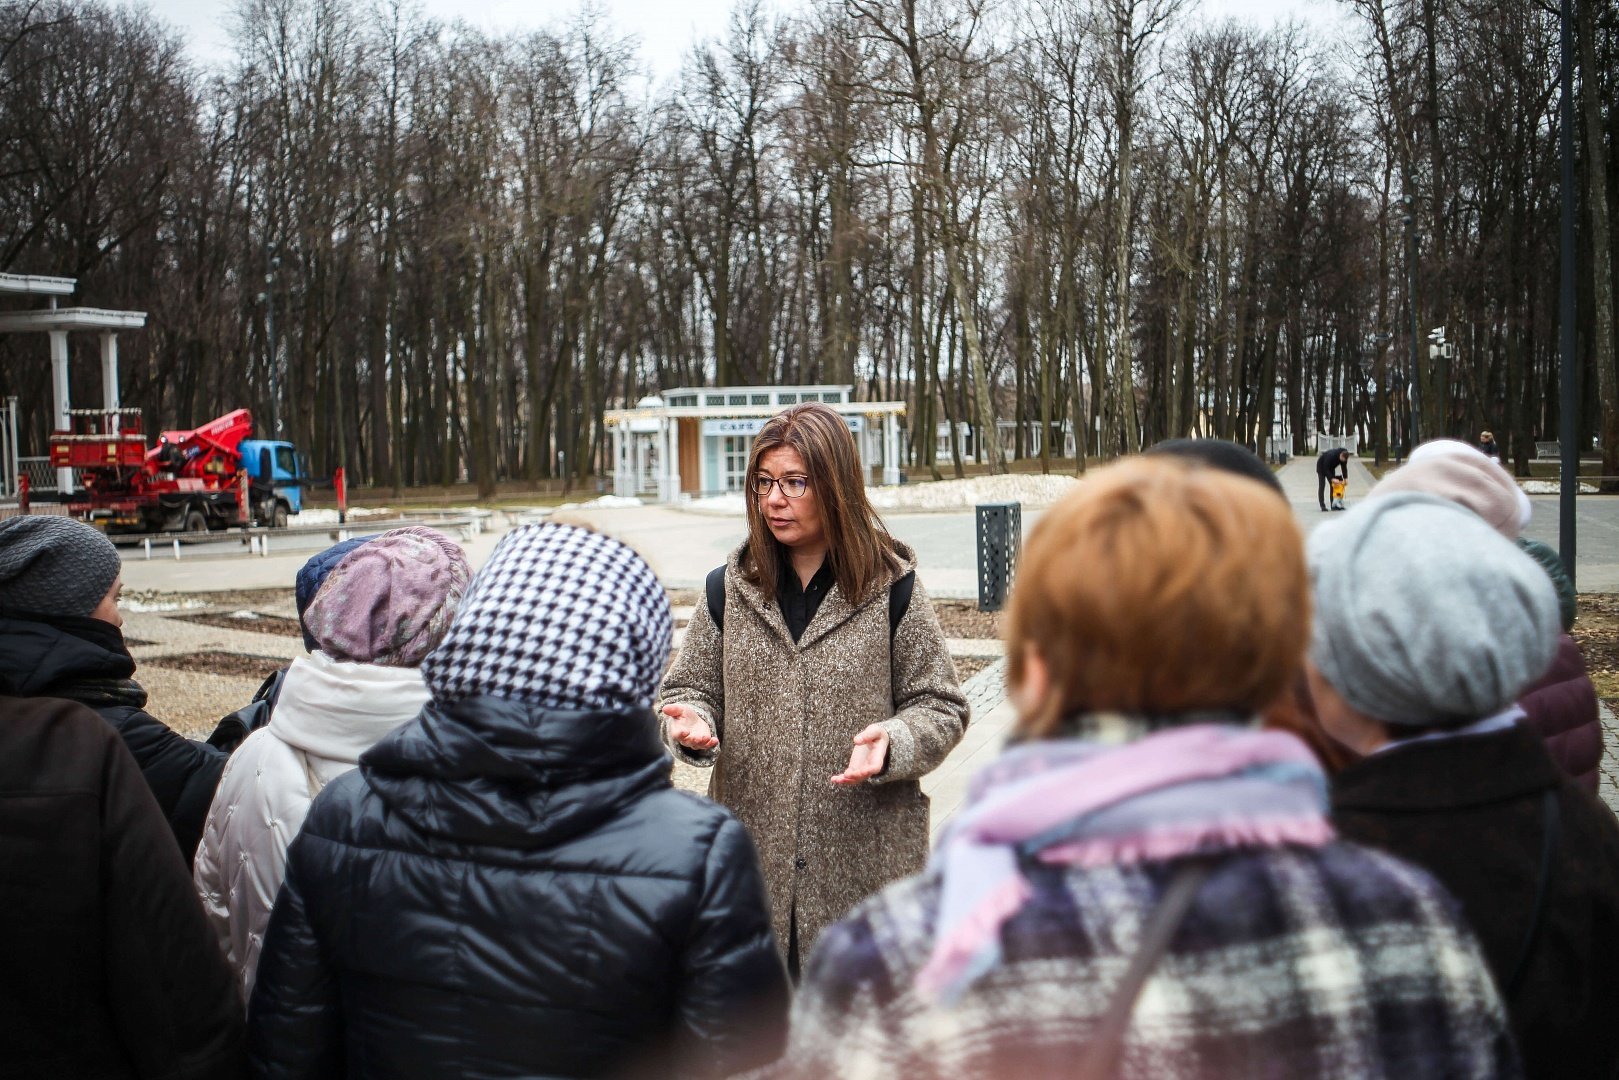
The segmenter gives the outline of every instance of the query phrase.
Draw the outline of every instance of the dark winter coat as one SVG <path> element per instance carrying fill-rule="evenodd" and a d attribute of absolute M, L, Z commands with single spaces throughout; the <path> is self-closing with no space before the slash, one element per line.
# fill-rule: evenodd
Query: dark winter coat
<path fill-rule="evenodd" d="M 1318 477 L 1325 478 L 1331 478 L 1336 472 L 1342 479 L 1348 480 L 1348 462 L 1346 457 L 1340 460 L 1340 456 L 1344 451 L 1340 449 L 1330 449 L 1321 453 L 1318 457 L 1316 467 Z"/>
<path fill-rule="evenodd" d="M 1567 633 L 1560 640 L 1556 656 L 1549 670 L 1520 697 L 1519 704 L 1526 714 L 1524 724 L 1541 736 L 1553 760 L 1586 791 L 1596 794 L 1598 788 L 1599 768 L 1604 748 L 1596 690 L 1587 672 L 1583 654 L 1577 642 Z"/>
<path fill-rule="evenodd" d="M 1527 1077 L 1614 1077 L 1619 1064 L 1619 844 L 1619 826 L 1612 812 L 1561 773 L 1535 734 L 1516 725 L 1506 731 L 1388 748 L 1349 767 L 1333 779 L 1334 818 L 1344 837 L 1388 851 L 1431 872 L 1460 901 L 1504 996 Z M 1507 985 L 1525 950 L 1543 854 L 1544 792 L 1555 791 L 1559 822 L 1542 922 L 1519 987 L 1509 994 Z"/>
<path fill-rule="evenodd" d="M 241 1003 L 191 883 L 152 795 L 120 740 L 91 710 L 65 700 L 0 698 L 0 973 L 0 1077 L 90 1080 L 161 1077 L 171 1080 L 219 1080 L 246 1076 Z"/>
<path fill-rule="evenodd" d="M 358 768 L 326 786 L 289 851 L 284 884 L 266 934 L 250 1010 L 250 1050 L 260 1077 L 461 1077 L 725 1074 L 771 1060 L 785 1040 L 786 978 L 774 945 L 763 881 L 748 834 L 724 809 L 670 786 L 670 764 L 651 714 L 548 712 L 502 699 L 476 697 L 426 709 L 363 755 Z"/>
<path fill-rule="evenodd" d="M 0 694 L 66 698 L 90 706 L 117 731 L 135 759 L 174 834 L 187 866 L 191 864 L 227 755 L 215 747 L 185 738 L 145 711 L 146 693 L 131 677 L 136 668 L 117 626 L 84 616 L 0 616 Z"/>

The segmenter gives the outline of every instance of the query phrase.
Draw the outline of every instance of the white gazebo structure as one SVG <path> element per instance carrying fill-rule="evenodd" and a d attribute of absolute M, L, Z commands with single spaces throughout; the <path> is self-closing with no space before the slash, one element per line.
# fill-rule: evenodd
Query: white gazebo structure
<path fill-rule="evenodd" d="M 48 308 L 0 312 L 0 332 L 45 332 L 49 337 L 53 392 L 53 431 L 71 431 L 68 333 L 87 331 L 99 333 L 104 409 L 111 411 L 121 408 L 119 389 L 117 331 L 142 329 L 145 325 L 146 313 L 79 307 L 57 307 L 57 299 L 73 294 L 77 282 L 71 278 L 28 275 L 0 274 L 0 295 L 45 296 L 48 300 Z M 65 495 L 73 490 L 72 469 L 57 469 L 58 490 Z"/>
<path fill-rule="evenodd" d="M 907 410 L 904 402 L 853 401 L 851 385 L 812 385 L 804 386 L 685 387 L 667 390 L 658 396 L 643 398 L 634 409 L 609 410 L 604 417 L 611 436 L 614 494 L 622 496 L 653 495 L 662 502 L 742 491 L 753 438 L 769 418 L 791 405 L 819 401 L 843 416 L 853 435 L 869 482 L 878 476 L 883 484 L 899 483 L 899 418 Z"/>

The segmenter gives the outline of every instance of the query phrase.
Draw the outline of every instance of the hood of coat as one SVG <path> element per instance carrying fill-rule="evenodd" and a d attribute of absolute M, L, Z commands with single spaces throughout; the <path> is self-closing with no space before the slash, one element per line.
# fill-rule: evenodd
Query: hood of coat
<path fill-rule="evenodd" d="M 427 705 L 416 719 L 389 734 L 360 757 L 360 770 L 369 786 L 389 809 L 421 832 L 463 843 L 528 850 L 551 846 L 593 829 L 651 791 L 669 785 L 670 763 L 651 710 L 627 712 L 550 710 L 502 698 L 477 696 Z"/>
<path fill-rule="evenodd" d="M 311 755 L 353 765 L 364 751 L 401 724 L 415 717 L 431 698 L 419 670 L 336 660 L 320 651 L 294 660 L 286 672 L 268 728 L 282 741 Z"/>
<path fill-rule="evenodd" d="M 740 561 L 749 547 L 745 540 L 727 559 L 727 577 L 739 583 L 742 597 L 781 638 L 783 642 L 797 649 L 807 648 L 871 604 L 881 601 L 887 596 L 886 585 L 876 590 L 860 604 L 852 604 L 835 584 L 823 600 L 813 619 L 798 642 L 793 642 L 775 598 L 768 598 L 759 590 L 748 584 L 740 569 Z M 917 560 L 913 548 L 893 539 L 893 550 L 902 565 L 893 580 L 917 569 Z"/>
<path fill-rule="evenodd" d="M 118 628 L 101 620 L 77 616 L 0 616 L 0 693 L 21 697 L 44 696 L 70 696 L 62 693 L 49 693 L 82 683 L 129 679 L 136 668 Z"/>

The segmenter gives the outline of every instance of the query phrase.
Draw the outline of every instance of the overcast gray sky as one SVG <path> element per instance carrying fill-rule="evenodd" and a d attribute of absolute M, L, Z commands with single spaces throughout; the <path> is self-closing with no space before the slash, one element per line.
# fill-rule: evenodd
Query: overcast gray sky
<path fill-rule="evenodd" d="M 733 0 L 596 0 L 619 31 L 636 35 L 641 42 L 641 57 L 649 72 L 659 81 L 677 75 L 682 60 L 695 40 L 722 36 Z M 448 22 L 461 19 L 487 31 L 533 28 L 567 21 L 580 6 L 577 0 L 422 0 L 429 16 Z M 226 22 L 233 6 L 230 0 L 120 0 L 125 3 L 145 5 L 187 34 L 196 59 L 207 67 L 223 67 L 231 58 Z M 1344 4 L 1335 0 L 1199 0 L 1196 11 L 1207 19 L 1229 16 L 1266 25 L 1289 16 L 1326 30 L 1344 20 Z M 803 6 L 802 0 L 776 0 L 774 10 L 789 13 Z"/>

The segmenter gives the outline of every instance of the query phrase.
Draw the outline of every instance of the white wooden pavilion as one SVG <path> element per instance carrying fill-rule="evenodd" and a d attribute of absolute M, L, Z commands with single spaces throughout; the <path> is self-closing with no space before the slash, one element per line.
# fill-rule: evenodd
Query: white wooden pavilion
<path fill-rule="evenodd" d="M 899 418 L 907 412 L 905 402 L 854 401 L 851 385 L 804 385 L 794 386 L 680 387 L 641 400 L 633 409 L 609 410 L 604 417 L 611 439 L 614 495 L 653 496 L 664 503 L 742 491 L 753 439 L 769 418 L 791 405 L 819 401 L 843 416 L 853 434 L 868 483 L 898 484 L 900 451 Z"/>
<path fill-rule="evenodd" d="M 48 307 L 0 312 L 0 333 L 44 332 L 48 335 L 53 388 L 52 417 L 55 431 L 71 431 L 68 333 L 89 332 L 99 333 L 104 410 L 113 411 L 121 408 L 119 386 L 117 332 L 144 328 L 146 313 L 83 307 L 58 307 L 58 299 L 72 295 L 76 288 L 75 278 L 0 273 L 0 295 L 45 297 Z M 8 494 L 15 494 L 15 471 L 18 451 L 14 425 L 5 454 L 13 475 L 7 478 Z M 72 469 L 57 469 L 57 490 L 65 494 L 74 488 Z"/>

